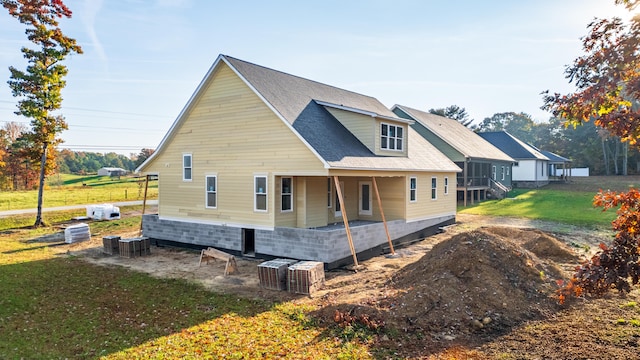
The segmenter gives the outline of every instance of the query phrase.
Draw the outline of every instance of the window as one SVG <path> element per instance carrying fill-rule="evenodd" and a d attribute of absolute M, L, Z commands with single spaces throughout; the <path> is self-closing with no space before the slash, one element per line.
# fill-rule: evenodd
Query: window
<path fill-rule="evenodd" d="M 510 172 L 510 168 L 508 165 L 506 168 L 506 174 L 508 177 Z"/>
<path fill-rule="evenodd" d="M 183 181 L 191 181 L 192 179 L 192 155 L 190 154 L 183 154 Z"/>
<path fill-rule="evenodd" d="M 254 176 L 255 191 L 254 211 L 267 211 L 267 178 L 264 176 Z"/>
<path fill-rule="evenodd" d="M 541 176 L 544 176 L 544 170 L 545 166 L 544 163 L 541 163 Z"/>
<path fill-rule="evenodd" d="M 403 127 L 383 123 L 381 126 L 381 144 L 380 142 L 381 149 L 403 151 Z"/>
<path fill-rule="evenodd" d="M 448 181 L 448 177 L 445 177 L 444 180 L 444 194 L 447 195 L 449 194 L 448 188 L 449 186 Z"/>
<path fill-rule="evenodd" d="M 410 202 L 414 202 L 417 201 L 417 178 L 415 177 L 410 177 Z"/>
<path fill-rule="evenodd" d="M 371 191 L 372 183 L 367 181 L 365 182 L 359 182 L 360 187 L 359 200 L 359 215 L 372 215 L 372 202 Z"/>
<path fill-rule="evenodd" d="M 495 164 L 493 167 L 492 165 L 492 178 L 494 181 L 497 180 L 496 170 L 497 171 Z"/>
<path fill-rule="evenodd" d="M 284 212 L 293 211 L 292 193 L 293 195 L 292 186 L 292 177 L 283 177 L 281 180 L 281 210 Z"/>
<path fill-rule="evenodd" d="M 437 179 L 438 178 L 432 177 L 431 182 L 431 199 L 433 200 L 437 199 Z"/>
<path fill-rule="evenodd" d="M 206 208 L 217 208 L 217 176 L 206 176 Z"/>
<path fill-rule="evenodd" d="M 331 183 L 332 179 L 331 178 L 327 178 L 327 207 L 330 208 L 332 207 L 332 187 Z"/>
<path fill-rule="evenodd" d="M 503 166 L 501 166 L 501 180 L 504 181 L 505 179 L 505 167 Z"/>

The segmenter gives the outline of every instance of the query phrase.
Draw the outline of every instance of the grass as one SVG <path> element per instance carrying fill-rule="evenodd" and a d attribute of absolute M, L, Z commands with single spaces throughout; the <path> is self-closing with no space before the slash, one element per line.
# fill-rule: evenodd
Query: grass
<path fill-rule="evenodd" d="M 123 359 L 216 358 L 243 359 L 266 358 L 362 359 L 393 356 L 376 347 L 370 334 L 323 327 L 308 315 L 315 308 L 294 303 L 274 303 L 209 292 L 201 286 L 181 280 L 156 278 L 119 267 L 99 267 L 65 253 L 51 244 L 36 239 L 60 230 L 53 227 L 37 229 L 20 228 L 33 223 L 33 215 L 0 219 L 0 358 L 74 359 L 79 358 Z M 518 216 L 568 222 L 575 225 L 598 224 L 609 225 L 602 215 L 613 217 L 614 213 L 603 213 L 591 207 L 592 192 L 577 193 L 551 189 L 512 192 L 513 200 L 489 201 L 460 211 L 489 215 Z M 617 337 L 621 331 L 637 331 L 640 324 L 635 315 L 637 303 L 628 300 L 616 305 L 615 309 L 634 311 L 608 317 L 620 331 L 606 330 Z M 91 223 L 91 232 L 96 236 L 137 230 L 140 217 L 126 217 L 121 220 Z M 84 210 L 45 213 L 45 221 L 56 223 L 84 214 Z M 455 349 L 446 350 L 443 358 L 456 358 Z M 122 213 L 141 207 L 122 207 Z M 96 184 L 101 179 L 90 179 Z M 468 351 L 463 349 L 460 358 Z"/>
<path fill-rule="evenodd" d="M 44 192 L 44 207 L 53 207 L 69 205 L 141 200 L 144 196 L 144 181 L 132 177 L 112 178 L 108 176 L 90 176 L 66 175 L 62 174 L 49 177 Z M 0 211 L 33 208 L 37 207 L 37 189 L 27 191 L 10 191 L 0 192 Z M 147 193 L 147 199 L 157 199 L 158 188 L 157 181 L 150 181 Z"/>
<path fill-rule="evenodd" d="M 65 253 L 52 244 L 36 240 L 37 238 L 60 230 L 52 228 L 3 230 L 0 241 L 0 359 L 19 359 L 101 358 L 108 359 L 158 359 L 181 358 L 188 354 L 193 358 L 217 358 L 240 359 L 267 358 L 360 359 L 371 358 L 367 344 L 359 339 L 348 340 L 316 323 L 307 315 L 313 308 L 292 303 L 274 303 L 209 292 L 199 285 L 176 279 L 160 279 L 119 267 L 104 267 L 93 265 Z M 115 229 L 125 232 L 137 229 L 139 217 L 128 219 L 91 223 L 93 235 L 118 233 Z M 69 218 L 73 213 L 56 214 L 57 219 Z"/>
<path fill-rule="evenodd" d="M 612 221 L 616 216 L 615 211 L 602 212 L 602 209 L 593 207 L 592 203 L 595 192 L 581 191 L 566 191 L 541 188 L 533 190 L 523 189 L 512 190 L 507 199 L 485 201 L 471 206 L 458 208 L 458 212 L 464 214 L 519 217 L 552 221 L 581 226 L 610 227 Z"/>

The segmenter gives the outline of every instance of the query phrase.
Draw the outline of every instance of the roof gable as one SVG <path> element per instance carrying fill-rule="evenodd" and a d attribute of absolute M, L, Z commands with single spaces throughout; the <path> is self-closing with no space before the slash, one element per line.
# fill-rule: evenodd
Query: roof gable
<path fill-rule="evenodd" d="M 467 158 L 484 159 L 507 161 L 514 161 L 511 157 L 456 120 L 433 114 L 401 105 L 394 105 L 391 111 L 398 110 L 417 122 L 461 154 Z"/>
<path fill-rule="evenodd" d="M 523 159 L 550 160 L 547 157 L 533 147 L 521 141 L 505 131 L 500 131 L 496 132 L 489 132 L 479 133 L 477 134 L 516 160 Z"/>
<path fill-rule="evenodd" d="M 217 70 L 225 64 L 251 89 L 328 168 L 371 169 L 427 171 L 459 171 L 458 167 L 430 144 L 425 144 L 420 141 L 421 137 L 410 136 L 407 145 L 409 149 L 415 147 L 413 151 L 408 151 L 407 158 L 376 156 L 351 133 L 332 115 L 323 106 L 329 106 L 384 119 L 393 119 L 400 122 L 407 123 L 405 119 L 400 119 L 375 98 L 316 82 L 224 55 L 220 55 L 199 85 L 160 144 L 156 152 L 136 170 L 141 171 L 161 153 L 183 121 L 187 119 L 190 111 L 211 82 Z M 418 149 L 429 154 L 418 154 Z"/>

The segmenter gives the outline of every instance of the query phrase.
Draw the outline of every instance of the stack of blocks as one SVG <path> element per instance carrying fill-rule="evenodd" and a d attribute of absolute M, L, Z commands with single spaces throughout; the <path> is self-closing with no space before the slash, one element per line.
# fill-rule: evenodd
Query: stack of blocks
<path fill-rule="evenodd" d="M 150 255 L 150 239 L 147 237 L 139 237 L 141 238 L 119 239 L 119 250 L 120 256 L 131 258 L 148 255 Z"/>
<path fill-rule="evenodd" d="M 324 283 L 325 278 L 324 269 L 324 265 L 322 262 L 310 261 L 301 261 L 288 267 L 287 284 L 287 288 L 289 292 L 310 295 L 321 287 Z"/>
<path fill-rule="evenodd" d="M 287 290 L 287 270 L 289 266 L 297 262 L 297 260 L 287 259 L 274 259 L 262 263 L 258 265 L 258 270 L 259 282 L 262 287 L 273 290 Z"/>
<path fill-rule="evenodd" d="M 121 238 L 120 236 L 107 236 L 103 237 L 103 250 L 106 254 L 110 255 L 114 255 L 119 254 L 119 242 Z"/>
<path fill-rule="evenodd" d="M 324 270 L 324 266 L 323 262 L 307 261 L 298 262 L 297 260 L 285 259 L 274 259 L 260 264 L 258 267 L 259 280 L 261 287 L 274 290 L 286 290 L 293 293 L 304 294 L 310 295 L 321 287 L 324 283 L 325 277 Z"/>

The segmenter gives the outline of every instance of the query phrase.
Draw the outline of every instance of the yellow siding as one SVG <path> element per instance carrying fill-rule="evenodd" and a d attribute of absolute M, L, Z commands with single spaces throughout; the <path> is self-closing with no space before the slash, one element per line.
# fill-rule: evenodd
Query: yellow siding
<path fill-rule="evenodd" d="M 373 152 L 375 152 L 375 130 L 376 122 L 374 118 L 370 116 L 327 107 L 326 109 L 359 140 Z"/>
<path fill-rule="evenodd" d="M 225 222 L 231 224 L 252 224 L 269 227 L 274 225 L 276 212 L 280 212 L 279 201 L 279 190 L 274 173 L 293 172 L 327 174 L 323 164 L 293 132 L 246 85 L 226 64 L 220 63 L 218 70 L 201 91 L 193 106 L 162 150 L 145 171 L 159 174 L 163 185 L 159 192 L 159 213 L 161 217 L 174 218 L 199 218 L 203 221 Z M 254 212 L 254 174 L 267 174 L 268 187 L 268 213 Z M 205 174 L 216 173 L 218 177 L 218 209 L 205 209 Z M 182 181 L 182 153 L 191 153 L 193 164 L 193 182 Z"/>
<path fill-rule="evenodd" d="M 306 221 L 305 228 L 324 226 L 328 225 L 328 218 L 326 210 L 327 208 L 327 177 L 312 177 L 307 179 Z"/>
<path fill-rule="evenodd" d="M 455 214 L 456 208 L 456 194 L 454 184 L 456 173 L 447 174 L 437 173 L 421 173 L 408 175 L 404 186 L 407 199 L 409 198 L 409 178 L 414 175 L 417 179 L 417 201 L 412 203 L 407 200 L 407 220 L 416 220 L 444 214 Z M 437 179 L 437 200 L 431 200 L 431 180 L 433 176 Z M 449 180 L 449 193 L 445 196 L 444 189 L 444 179 L 446 176 Z"/>

